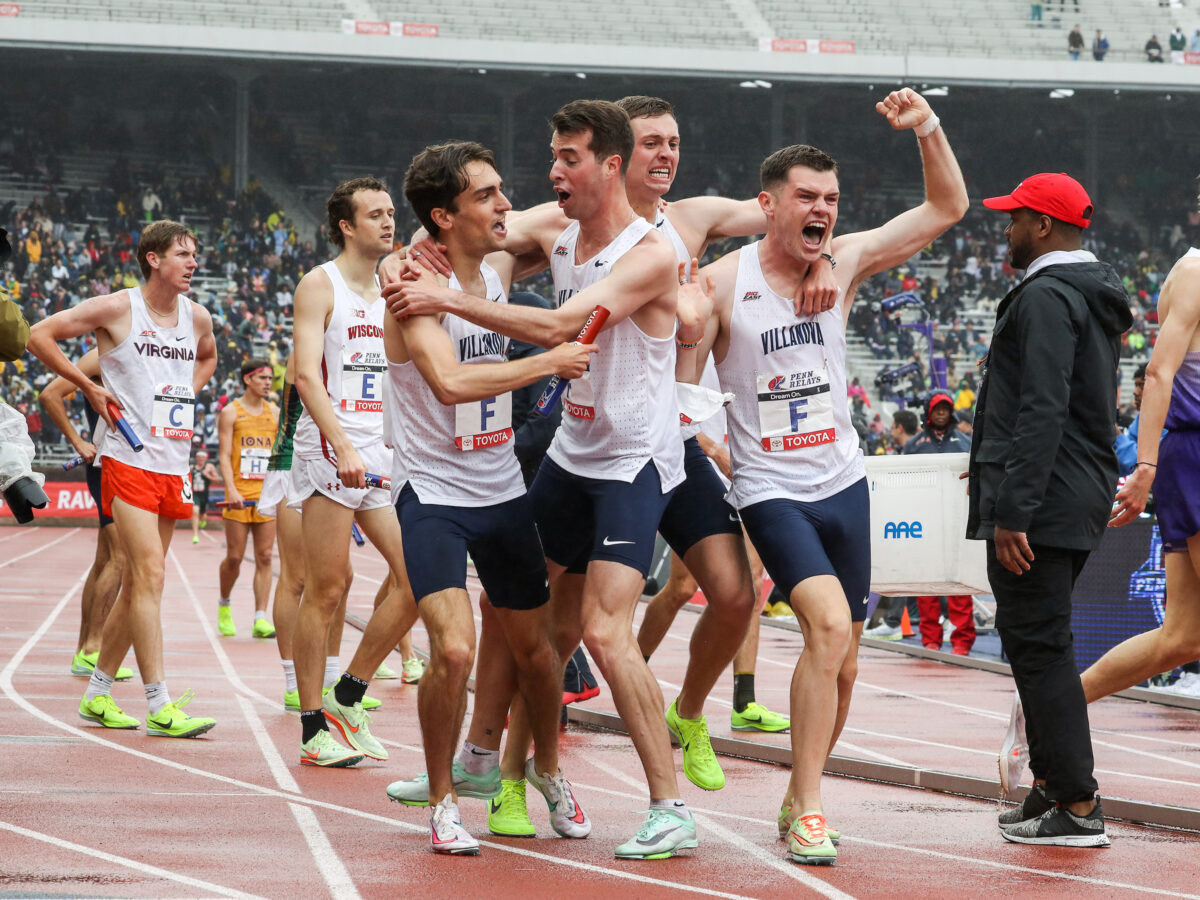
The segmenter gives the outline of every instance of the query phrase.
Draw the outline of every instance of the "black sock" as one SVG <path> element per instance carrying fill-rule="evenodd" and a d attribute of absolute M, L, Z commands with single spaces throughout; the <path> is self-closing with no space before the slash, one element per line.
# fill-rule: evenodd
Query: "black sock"
<path fill-rule="evenodd" d="M 302 727 L 302 743 L 306 743 L 314 737 L 319 731 L 328 730 L 323 709 L 302 711 L 300 715 L 300 719 Z"/>
<path fill-rule="evenodd" d="M 356 703 L 361 703 L 369 683 L 348 673 L 343 674 L 334 687 L 335 698 L 341 706 L 352 706 Z"/>
<path fill-rule="evenodd" d="M 755 673 L 734 673 L 734 687 L 733 704 L 734 710 L 740 713 L 751 703 L 755 702 Z"/>

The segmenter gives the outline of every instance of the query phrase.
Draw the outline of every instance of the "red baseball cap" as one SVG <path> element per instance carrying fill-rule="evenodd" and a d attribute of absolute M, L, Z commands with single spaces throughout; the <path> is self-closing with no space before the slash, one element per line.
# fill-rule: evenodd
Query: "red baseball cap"
<path fill-rule="evenodd" d="M 1025 178 L 1009 195 L 984 199 L 982 204 L 989 209 L 1005 211 L 1021 208 L 1028 208 L 1045 215 L 1082 228 L 1088 228 L 1093 214 L 1093 205 L 1087 192 L 1079 182 L 1065 173 L 1042 173 Z"/>

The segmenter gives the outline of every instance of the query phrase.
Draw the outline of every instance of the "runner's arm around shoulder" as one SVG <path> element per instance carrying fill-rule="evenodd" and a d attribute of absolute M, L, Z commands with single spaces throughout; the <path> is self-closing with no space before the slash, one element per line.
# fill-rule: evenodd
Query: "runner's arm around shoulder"
<path fill-rule="evenodd" d="M 852 276 L 850 293 L 857 289 L 858 283 L 871 275 L 905 261 L 961 219 L 968 209 L 969 202 L 961 170 L 940 123 L 923 97 L 908 88 L 891 94 L 875 108 L 889 120 L 895 130 L 913 130 L 917 136 L 924 172 L 925 201 L 919 205 L 904 212 L 875 229 L 842 236 L 833 240 L 833 254 Z M 848 317 L 850 304 L 845 304 Z"/>
<path fill-rule="evenodd" d="M 560 334 L 568 341 L 578 333 L 595 307 L 602 306 L 609 310 L 610 316 L 604 328 L 609 328 L 647 307 L 656 307 L 673 320 L 676 312 L 679 281 L 678 265 L 674 253 L 664 239 L 655 232 L 649 232 L 646 237 L 613 264 L 607 276 L 574 295 L 555 312 L 560 318 Z"/>

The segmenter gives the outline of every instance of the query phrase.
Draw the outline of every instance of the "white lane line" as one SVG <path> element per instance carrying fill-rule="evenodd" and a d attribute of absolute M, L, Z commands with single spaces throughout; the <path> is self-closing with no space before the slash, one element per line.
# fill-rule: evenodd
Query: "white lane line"
<path fill-rule="evenodd" d="M 315 813 L 311 808 L 297 803 L 288 804 L 313 854 L 314 860 L 329 888 L 331 896 L 337 900 L 357 900 L 360 896 L 348 871 L 329 841 L 318 821 Z"/>
<path fill-rule="evenodd" d="M 115 855 L 24 828 L 4 821 L 0 821 L 0 828 L 21 836 L 53 845 L 61 849 L 70 850 L 150 875 L 170 880 L 195 888 L 211 892 L 223 897 L 240 898 L 257 898 L 257 895 L 249 894 L 209 882 L 183 875 L 132 859 Z"/>
<path fill-rule="evenodd" d="M 838 746 L 862 755 L 875 758 L 881 761 L 891 764 L 906 767 L 912 767 L 913 763 L 878 752 L 859 745 L 848 742 L 839 736 Z"/>
<path fill-rule="evenodd" d="M 744 852 L 752 852 L 765 865 L 819 893 L 834 900 L 854 900 L 851 896 L 836 889 L 802 869 L 797 865 L 783 860 L 739 837 L 706 817 L 705 824 L 720 837 Z M 608 765 L 594 758 L 590 758 L 587 764 L 604 772 L 618 782 L 631 787 L 648 790 L 645 783 L 614 767 Z"/>
<path fill-rule="evenodd" d="M 238 692 L 235 696 L 271 774 L 279 788 L 294 794 L 302 793 L 277 748 L 272 742 L 262 721 L 246 695 L 254 696 L 269 703 L 266 697 L 251 689 L 242 681 L 217 637 L 210 621 L 203 613 L 199 599 L 185 575 L 177 555 L 171 549 L 170 554 L 205 635 L 227 680 Z M 331 895 L 339 900 L 356 900 L 359 895 L 348 872 L 311 809 L 289 803 L 294 817 Z"/>
<path fill-rule="evenodd" d="M 36 548 L 18 556 L 8 559 L 0 563 L 0 569 L 19 561 L 48 549 L 68 539 L 81 530 L 78 526 L 53 541 L 43 544 Z"/>

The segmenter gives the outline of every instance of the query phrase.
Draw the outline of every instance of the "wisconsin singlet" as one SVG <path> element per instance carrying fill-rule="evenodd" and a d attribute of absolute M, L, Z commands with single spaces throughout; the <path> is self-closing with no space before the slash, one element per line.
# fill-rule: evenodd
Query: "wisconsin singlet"
<path fill-rule="evenodd" d="M 188 473 L 191 444 L 195 419 L 194 373 L 197 345 L 194 332 L 192 302 L 184 295 L 177 296 L 178 321 L 174 328 L 164 327 L 151 319 L 140 288 L 129 289 L 131 319 L 129 336 L 98 358 L 103 384 L 122 403 L 124 416 L 145 447 L 141 452 L 135 452 L 118 430 L 107 430 L 97 445 L 97 458 L 110 458 L 145 471 L 181 476 Z"/>
<path fill-rule="evenodd" d="M 475 507 L 492 506 L 523 495 L 525 490 L 519 464 L 512 450 L 512 393 L 451 405 L 441 404 L 413 361 L 402 363 L 389 363 L 389 441 L 394 449 L 394 491 L 406 480 L 423 504 Z M 453 341 L 457 362 L 462 364 L 505 363 L 508 338 L 447 313 L 440 324 Z M 486 263 L 481 266 L 488 300 L 497 303 L 508 303 L 500 276 Z M 462 290 L 457 277 L 451 277 L 449 288 Z"/>
<path fill-rule="evenodd" d="M 649 460 L 654 462 L 664 494 L 683 481 L 683 452 L 674 387 L 675 333 L 658 339 L 645 334 L 629 317 L 605 329 L 595 342 L 599 349 L 584 377 L 572 380 L 564 396 L 562 421 L 547 455 L 562 468 L 583 477 L 631 483 Z M 580 223 L 572 222 L 557 239 L 550 261 L 558 305 L 607 275 L 615 262 L 643 239 L 653 226 L 638 216 L 602 252 L 578 265 L 574 263 Z"/>
<path fill-rule="evenodd" d="M 845 336 L 841 297 L 831 310 L 797 320 L 792 300 L 773 292 L 763 275 L 756 242 L 741 248 L 733 298 L 728 352 L 717 368 L 723 389 L 736 395 L 727 412 L 733 484 L 727 499 L 738 510 L 763 500 L 781 498 L 810 502 L 828 498 L 865 476 L 865 469 L 846 401 Z"/>
<path fill-rule="evenodd" d="M 380 298 L 370 304 L 348 287 L 334 261 L 321 264 L 333 286 L 334 303 L 324 335 L 324 348 L 321 371 L 323 382 L 335 415 L 348 440 L 356 449 L 380 443 L 383 438 L 383 392 L 387 365 L 383 345 L 383 319 L 387 306 Z M 293 452 L 302 459 L 333 459 L 332 447 L 328 445 L 308 410 L 304 409 L 300 415 L 293 442 Z"/>

